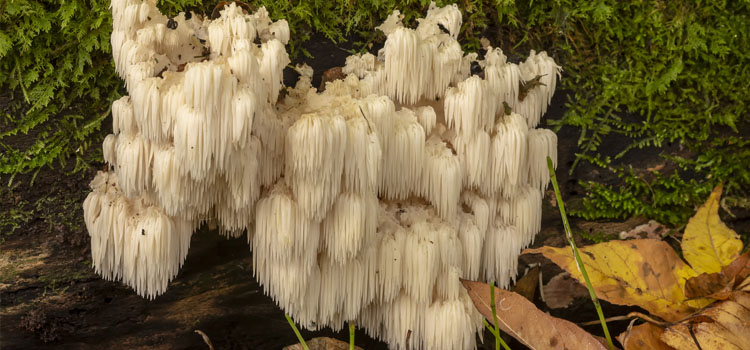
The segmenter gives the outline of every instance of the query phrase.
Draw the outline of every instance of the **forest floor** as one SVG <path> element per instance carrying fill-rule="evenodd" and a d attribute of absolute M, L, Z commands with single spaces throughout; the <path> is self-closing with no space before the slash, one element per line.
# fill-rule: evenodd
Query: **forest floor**
<path fill-rule="evenodd" d="M 0 179 L 0 349 L 208 349 L 195 330 L 205 331 L 217 350 L 242 349 L 278 349 L 297 342 L 282 312 L 253 279 L 251 253 L 245 238 L 227 239 L 204 227 L 194 234 L 185 264 L 164 295 L 152 300 L 143 299 L 121 283 L 102 280 L 91 268 L 89 240 L 83 221 L 82 202 L 89 191 L 88 184 L 98 169 L 76 174 L 67 174 L 58 168 L 45 168 L 37 176 L 31 186 L 29 176 L 17 176 L 8 187 L 8 177 Z M 572 175 L 567 172 L 576 157 L 578 130 L 563 127 L 558 133 L 558 176 L 563 196 L 568 204 L 574 206 L 586 195 L 578 184 L 578 180 L 592 180 L 613 184 L 620 180 L 604 176 L 595 168 L 582 163 Z M 580 246 L 605 237 L 614 237 L 647 221 L 644 217 L 615 222 L 592 222 L 573 218 L 572 224 Z M 321 73 L 329 68 L 343 65 L 348 52 L 319 37 L 303 46 L 316 58 L 299 60 L 311 65 L 316 71 L 315 86 L 319 84 Z M 550 187 L 544 199 L 542 229 L 533 246 L 566 246 L 561 219 Z M 598 319 L 590 299 L 583 293 L 566 308 L 550 309 L 536 291 L 532 297 L 537 307 L 553 315 L 578 323 Z M 663 163 L 660 153 L 676 154 L 682 152 L 677 145 L 658 149 L 635 150 L 619 161 L 632 165 L 636 172 L 644 174 Z M 543 283 L 563 271 L 540 255 L 522 255 L 519 262 L 519 279 L 532 264 L 540 264 Z M 544 119 L 559 119 L 565 112 L 566 91 L 558 91 Z M 372 339 L 358 329 L 355 344 L 367 350 L 386 349 L 385 344 Z M 627 145 L 627 140 L 606 139 L 600 148 L 604 154 L 616 154 Z M 623 315 L 635 309 L 603 303 L 606 317 Z M 328 331 L 302 332 L 305 337 L 329 336 L 348 340 L 348 333 Z M 750 222 L 747 218 L 726 221 L 741 233 L 747 233 Z M 628 321 L 610 322 L 610 331 L 615 335 L 625 330 Z M 601 326 L 584 326 L 587 331 L 601 335 Z M 488 331 L 480 348 L 490 348 Z M 524 349 L 522 345 L 511 342 L 511 349 Z M 674 245 L 677 240 L 666 240 Z"/>

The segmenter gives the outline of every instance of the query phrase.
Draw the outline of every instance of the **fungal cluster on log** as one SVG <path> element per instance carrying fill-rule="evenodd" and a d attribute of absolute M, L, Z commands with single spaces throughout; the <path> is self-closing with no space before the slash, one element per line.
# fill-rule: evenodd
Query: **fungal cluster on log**
<path fill-rule="evenodd" d="M 298 65 L 299 80 L 281 99 L 282 71 L 290 61 L 284 48 L 290 36 L 286 21 L 273 22 L 264 7 L 251 14 L 230 2 L 215 20 L 182 13 L 171 19 L 161 14 L 152 0 L 112 0 L 113 23 L 112 46 L 117 73 L 125 80 L 129 94 L 113 104 L 113 133 L 103 141 L 104 157 L 111 170 L 97 174 L 84 205 L 85 222 L 91 237 L 93 266 L 104 278 L 121 281 L 149 299 L 164 293 L 186 258 L 192 232 L 204 223 L 215 224 L 222 234 L 232 237 L 246 236 L 253 252 L 253 274 L 276 303 L 306 329 L 341 328 L 350 320 L 395 349 L 471 349 L 484 324 L 458 279 L 493 281 L 504 288 L 515 277 L 517 256 L 540 229 L 542 194 L 549 180 L 545 157 L 556 159 L 556 136 L 551 130 L 535 129 L 551 100 L 560 69 L 547 54 L 531 52 L 526 62 L 511 64 L 499 49 L 489 48 L 484 58 L 463 52 L 457 38 L 462 19 L 457 6 L 431 7 L 415 29 L 405 27 L 397 10 L 378 28 L 388 36 L 379 53 L 349 56 L 343 69 L 346 78 L 327 83 L 324 93 L 311 86 L 312 69 Z M 533 79 L 537 84 L 519 100 L 520 86 Z M 483 77 L 471 74 L 472 64 L 482 66 Z"/>

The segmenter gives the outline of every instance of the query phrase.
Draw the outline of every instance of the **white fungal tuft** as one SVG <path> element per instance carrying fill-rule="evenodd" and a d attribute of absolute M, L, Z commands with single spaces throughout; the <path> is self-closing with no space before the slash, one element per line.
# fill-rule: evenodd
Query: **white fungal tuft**
<path fill-rule="evenodd" d="M 111 171 L 97 173 L 84 204 L 84 221 L 90 235 L 93 269 L 105 279 L 121 281 L 149 300 L 163 293 L 186 258 L 192 232 L 203 222 L 227 237 L 246 236 L 252 250 L 252 272 L 267 295 L 306 329 L 340 328 L 352 321 L 393 349 L 473 349 L 484 325 L 459 279 L 485 280 L 506 288 L 516 275 L 518 254 L 540 232 L 542 195 L 548 183 L 547 156 L 557 163 L 556 134 L 536 127 L 551 101 L 561 69 L 545 52 L 533 52 L 520 64 L 509 62 L 501 50 L 490 47 L 481 61 L 476 53 L 464 53 L 457 39 L 463 22 L 457 5 L 439 7 L 433 2 L 415 28 L 405 27 L 400 12 L 394 11 L 379 28 L 388 38 L 380 52 L 350 56 L 342 70 L 346 77 L 327 83 L 324 93 L 312 87 L 313 68 L 298 64 L 299 81 L 282 94 L 283 72 L 290 62 L 285 46 L 291 37 L 286 20 L 272 21 L 264 7 L 250 14 L 235 3 L 226 3 L 215 20 L 181 13 L 169 18 L 161 14 L 152 0 L 112 0 L 112 51 L 116 72 L 124 80 L 128 94 L 112 103 L 113 132 L 104 139 L 101 152 Z"/>

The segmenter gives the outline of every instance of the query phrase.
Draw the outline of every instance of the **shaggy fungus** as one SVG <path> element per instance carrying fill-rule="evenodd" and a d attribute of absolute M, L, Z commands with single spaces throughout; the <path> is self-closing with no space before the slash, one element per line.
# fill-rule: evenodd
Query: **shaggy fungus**
<path fill-rule="evenodd" d="M 93 266 L 104 278 L 121 281 L 149 299 L 164 292 L 186 258 L 192 232 L 203 223 L 217 224 L 221 233 L 234 238 L 246 234 L 253 251 L 253 275 L 277 304 L 306 328 L 341 327 L 351 320 L 393 348 L 467 349 L 475 347 L 475 335 L 483 329 L 481 320 L 458 278 L 481 279 L 507 286 L 516 274 L 517 256 L 540 229 L 542 192 L 547 185 L 546 156 L 557 158 L 555 133 L 536 128 L 553 94 L 560 69 L 545 53 L 532 52 L 522 64 L 509 63 L 501 50 L 489 48 L 483 60 L 462 51 L 457 39 L 462 17 L 456 5 L 439 8 L 433 4 L 415 29 L 404 26 L 397 10 L 378 28 L 388 36 L 380 52 L 347 57 L 344 79 L 329 82 L 322 93 L 311 86 L 311 68 L 298 65 L 299 82 L 281 99 L 282 71 L 289 62 L 284 46 L 290 37 L 286 21 L 272 22 L 264 7 L 251 14 L 231 2 L 212 20 L 182 13 L 170 19 L 158 12 L 154 0 L 112 0 L 113 24 L 112 44 L 115 66 L 130 95 L 113 102 L 113 134 L 105 138 L 102 152 L 111 170 L 97 174 L 84 205 L 85 222 L 91 237 Z M 482 67 L 484 76 L 472 75 L 472 65 Z"/>

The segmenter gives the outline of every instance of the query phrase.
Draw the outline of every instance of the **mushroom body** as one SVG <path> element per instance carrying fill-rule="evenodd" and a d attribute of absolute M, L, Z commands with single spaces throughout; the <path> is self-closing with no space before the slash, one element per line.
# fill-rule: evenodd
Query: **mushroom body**
<path fill-rule="evenodd" d="M 290 38 L 286 21 L 272 22 L 264 8 L 250 14 L 230 2 L 215 20 L 180 14 L 170 19 L 158 12 L 154 0 L 113 0 L 113 59 L 130 95 L 113 102 L 113 134 L 104 138 L 103 154 L 112 171 L 98 174 L 84 203 L 84 218 L 92 239 L 93 268 L 105 278 L 122 281 L 147 299 L 163 294 L 186 257 L 192 232 L 203 223 L 213 223 L 228 237 L 246 236 L 253 252 L 253 275 L 278 305 L 307 328 L 340 327 L 351 320 L 393 348 L 468 349 L 475 347 L 475 334 L 482 331 L 482 321 L 458 279 L 482 279 L 506 287 L 516 274 L 517 256 L 540 229 L 542 192 L 547 186 L 546 156 L 556 161 L 556 135 L 537 126 L 549 103 L 561 68 L 545 53 L 532 53 L 523 64 L 508 63 L 501 50 L 490 48 L 482 61 L 476 54 L 464 54 L 457 38 L 462 19 L 457 6 L 431 7 L 415 29 L 404 27 L 396 10 L 379 28 L 387 35 L 385 47 L 379 53 L 350 56 L 343 70 L 347 77 L 328 83 L 322 93 L 311 86 L 311 68 L 299 65 L 300 81 L 281 95 L 283 71 L 289 61 L 284 46 Z M 483 76 L 470 74 L 475 60 L 484 70 Z M 540 83 L 526 90 L 518 88 L 535 79 Z"/>

